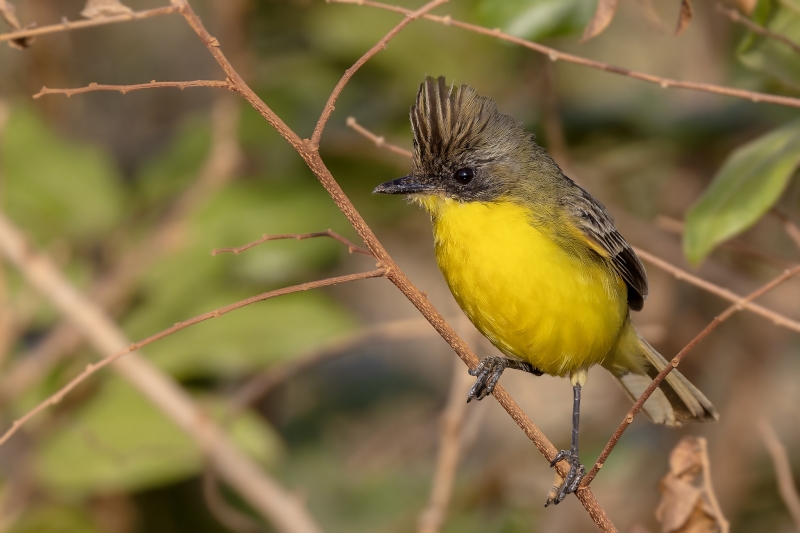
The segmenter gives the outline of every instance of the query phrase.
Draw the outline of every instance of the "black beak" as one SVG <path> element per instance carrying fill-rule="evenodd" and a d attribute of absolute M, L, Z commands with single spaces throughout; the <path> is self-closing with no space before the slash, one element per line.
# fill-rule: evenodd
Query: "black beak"
<path fill-rule="evenodd" d="M 373 193 L 390 194 L 401 194 L 428 193 L 435 191 L 435 187 L 429 184 L 422 183 L 418 178 L 412 175 L 410 175 L 390 181 L 378 185 L 373 191 Z"/>

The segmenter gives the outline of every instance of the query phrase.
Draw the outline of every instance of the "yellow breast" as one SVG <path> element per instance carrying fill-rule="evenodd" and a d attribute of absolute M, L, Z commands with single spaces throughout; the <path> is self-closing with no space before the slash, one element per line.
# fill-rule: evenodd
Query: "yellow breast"
<path fill-rule="evenodd" d="M 432 216 L 437 261 L 456 300 L 478 329 L 507 355 L 524 359 L 549 375 L 564 375 L 573 370 L 602 362 L 616 344 L 619 332 L 627 317 L 626 289 L 624 283 L 603 261 L 587 259 L 587 254 L 568 253 L 549 236 L 546 228 L 534 228 L 526 208 L 510 201 L 461 203 L 447 199 L 431 197 L 421 200 Z"/>

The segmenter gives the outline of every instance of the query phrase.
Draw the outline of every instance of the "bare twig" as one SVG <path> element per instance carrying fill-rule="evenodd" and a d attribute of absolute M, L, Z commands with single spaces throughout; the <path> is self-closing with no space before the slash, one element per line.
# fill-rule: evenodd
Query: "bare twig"
<path fill-rule="evenodd" d="M 357 123 L 357 120 L 351 116 L 346 119 L 346 125 L 361 135 L 371 140 L 379 148 L 383 148 L 388 151 L 398 154 L 405 157 L 411 158 L 412 154 L 410 151 L 390 143 L 386 143 L 384 136 L 378 136 Z"/>
<path fill-rule="evenodd" d="M 791 515 L 799 532 L 800 530 L 800 497 L 797 486 L 792 477 L 792 470 L 787 451 L 785 447 L 781 442 L 771 425 L 765 420 L 759 421 L 759 430 L 772 459 L 777 480 L 779 492 Z"/>
<path fill-rule="evenodd" d="M 215 423 L 195 406 L 190 396 L 169 377 L 146 360 L 131 352 L 167 334 L 162 332 L 143 342 L 131 344 L 115 324 L 97 307 L 80 294 L 64 277 L 46 256 L 36 253 L 20 231 L 4 216 L 0 214 L 0 253 L 20 271 L 27 281 L 82 330 L 93 346 L 107 357 L 88 368 L 65 387 L 17 421 L 0 440 L 4 442 L 25 422 L 48 405 L 57 402 L 84 377 L 115 360 L 119 359 L 113 368 L 156 405 L 182 429 L 191 435 L 219 473 L 252 505 L 283 532 L 318 533 L 320 529 L 299 502 L 262 471 L 258 465 L 237 449 Z M 201 316 L 185 322 L 183 327 L 216 316 L 268 296 L 264 294 L 220 309 L 207 316 Z M 369 274 L 380 275 L 381 271 L 356 275 L 363 277 Z M 295 287 L 280 290 L 294 292 Z M 315 282 L 330 284 L 333 280 Z"/>
<path fill-rule="evenodd" d="M 37 93 L 32 96 L 35 100 L 45 95 L 62 94 L 68 97 L 77 94 L 98 91 L 115 91 L 125 94 L 132 91 L 155 88 L 164 88 L 169 87 L 178 88 L 182 90 L 190 87 L 209 87 L 224 88 L 229 90 L 233 90 L 232 86 L 228 81 L 212 80 L 198 80 L 179 82 L 170 82 L 168 81 L 158 82 L 154 80 L 146 83 L 127 85 L 111 85 L 91 83 L 87 86 L 69 89 L 44 87 Z"/>
<path fill-rule="evenodd" d="M 723 3 L 716 3 L 717 11 L 728 17 L 732 21 L 741 25 L 753 32 L 780 42 L 787 45 L 796 53 L 800 53 L 800 45 L 784 35 L 772 31 L 752 21 L 748 18 L 740 13 L 737 9 L 731 8 L 727 8 Z"/>
<path fill-rule="evenodd" d="M 553 61 L 560 60 L 659 85 L 663 88 L 679 88 L 704 92 L 745 99 L 755 102 L 769 103 L 793 107 L 800 107 L 800 98 L 788 97 L 733 88 L 707 83 L 685 81 L 657 76 L 620 67 L 559 51 L 553 48 L 504 33 L 498 28 L 492 29 L 454 19 L 449 15 L 441 16 L 427 14 L 421 17 L 444 25 L 457 27 L 480 34 L 510 42 L 545 55 Z M 382 9 L 408 15 L 412 11 L 401 7 L 368 0 L 328 0 L 335 3 L 363 5 Z"/>
<path fill-rule="evenodd" d="M 28 38 L 52 33 L 56 33 L 120 22 L 124 22 L 143 19 L 158 16 L 176 13 L 178 8 L 171 6 L 125 14 L 85 20 L 71 21 L 64 20 L 62 23 L 0 34 L 0 41 L 10 41 Z"/>
<path fill-rule="evenodd" d="M 86 369 L 56 392 L 13 423 L 11 427 L 0 437 L 0 445 L 4 444 L 13 435 L 28 421 L 45 409 L 60 402 L 62 398 L 87 378 L 101 369 L 120 359 L 124 356 L 154 342 L 193 325 L 218 317 L 251 304 L 284 295 L 352 281 L 385 276 L 386 271 L 381 268 L 371 271 L 329 278 L 283 288 L 256 295 L 178 323 L 141 341 L 130 343 L 127 348 L 118 350 L 95 363 L 87 365 Z M 8 221 L 0 217 L 0 238 L 8 236 Z M 11 253 L 2 249 L 7 256 Z M 17 260 L 11 257 L 15 264 Z"/>
<path fill-rule="evenodd" d="M 370 256 L 373 256 L 372 252 L 356 245 L 347 239 L 330 229 L 325 230 L 327 231 L 301 234 L 286 234 L 270 235 L 264 234 L 261 238 L 257 240 L 239 247 L 219 248 L 212 250 L 211 254 L 215 256 L 221 253 L 229 253 L 238 254 L 269 241 L 290 239 L 301 240 L 320 237 L 329 237 L 338 241 L 347 246 L 349 253 L 358 253 Z"/>
<path fill-rule="evenodd" d="M 464 398 L 471 382 L 471 376 L 464 369 L 458 360 L 454 360 L 454 365 L 448 401 L 442 416 L 439 448 L 430 497 L 429 504 L 420 517 L 418 533 L 438 533 L 444 523 L 452 495 L 453 485 L 460 456 L 463 437 L 462 428 L 467 406 Z"/>
<path fill-rule="evenodd" d="M 682 349 L 657 376 L 634 404 L 604 448 L 595 464 L 580 485 L 587 486 L 594 478 L 625 431 L 648 398 L 672 370 L 677 367 L 684 358 L 706 337 L 720 325 L 736 312 L 744 308 L 747 303 L 765 294 L 790 278 L 800 273 L 800 265 L 785 271 L 780 275 L 728 308 L 715 318 Z"/>
<path fill-rule="evenodd" d="M 691 274 L 652 254 L 637 247 L 633 247 L 637 255 L 646 261 L 672 274 L 678 279 L 685 281 L 706 291 L 742 306 L 742 307 L 771 321 L 776 325 L 800 332 L 800 322 L 791 319 L 757 304 L 751 302 L 747 299 L 743 299 L 738 295 L 729 290 L 716 285 Z"/>
<path fill-rule="evenodd" d="M 433 0 L 414 11 L 409 10 L 406 17 L 355 62 L 351 67 L 347 69 L 331 93 L 325 105 L 311 137 L 309 145 L 311 149 L 316 150 L 318 146 L 323 131 L 334 109 L 335 103 L 345 86 L 358 69 L 381 50 L 385 48 L 388 42 L 392 39 L 410 23 L 449 0 Z"/>

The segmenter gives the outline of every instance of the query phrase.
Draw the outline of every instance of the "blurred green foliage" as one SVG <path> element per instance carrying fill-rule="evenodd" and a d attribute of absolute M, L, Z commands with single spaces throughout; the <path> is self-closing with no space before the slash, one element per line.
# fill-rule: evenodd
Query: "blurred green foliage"
<path fill-rule="evenodd" d="M 702 197 L 694 204 L 687 214 L 684 244 L 687 257 L 696 264 L 706 257 L 716 245 L 740 233 L 754 224 L 778 201 L 800 164 L 800 121 L 794 121 L 759 138 L 739 148 L 729 156 Z"/>

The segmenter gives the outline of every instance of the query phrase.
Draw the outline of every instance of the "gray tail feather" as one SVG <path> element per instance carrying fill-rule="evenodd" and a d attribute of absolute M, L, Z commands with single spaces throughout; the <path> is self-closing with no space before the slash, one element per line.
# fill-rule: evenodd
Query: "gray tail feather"
<path fill-rule="evenodd" d="M 645 403 L 642 410 L 654 422 L 676 427 L 680 426 L 687 422 L 710 422 L 718 420 L 719 415 L 709 400 L 692 383 L 676 370 L 672 370 Z M 620 382 L 628 396 L 634 401 L 638 399 L 659 372 L 669 364 L 666 359 L 653 348 L 643 339 L 637 335 L 643 356 L 641 373 L 634 372 L 617 367 L 609 369 Z"/>

